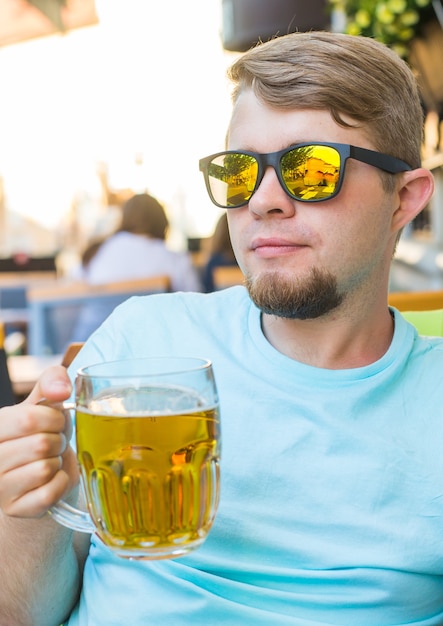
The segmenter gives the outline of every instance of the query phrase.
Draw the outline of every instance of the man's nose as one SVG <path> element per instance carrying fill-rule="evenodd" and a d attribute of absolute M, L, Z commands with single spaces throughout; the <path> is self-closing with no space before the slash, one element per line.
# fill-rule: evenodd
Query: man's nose
<path fill-rule="evenodd" d="M 268 166 L 262 179 L 258 187 L 251 197 L 248 204 L 248 208 L 251 213 L 260 218 L 271 216 L 279 216 L 282 218 L 292 217 L 295 213 L 295 202 L 284 190 L 278 178 L 275 170 L 272 166 Z"/>

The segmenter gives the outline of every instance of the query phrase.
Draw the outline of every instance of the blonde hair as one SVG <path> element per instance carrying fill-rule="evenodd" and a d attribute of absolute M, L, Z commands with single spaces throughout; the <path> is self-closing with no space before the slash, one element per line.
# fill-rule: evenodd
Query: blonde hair
<path fill-rule="evenodd" d="M 420 167 L 423 132 L 423 111 L 417 83 L 407 64 L 394 52 L 386 46 L 370 38 L 321 31 L 317 32 L 294 33 L 260 44 L 243 54 L 229 69 L 228 76 L 234 84 L 233 95 L 234 104 L 242 90 L 252 89 L 256 96 L 271 107 L 286 109 L 311 109 L 328 110 L 337 123 L 346 127 L 351 125 L 344 120 L 343 116 L 350 118 L 367 133 L 377 150 L 402 159 L 414 168 Z"/>

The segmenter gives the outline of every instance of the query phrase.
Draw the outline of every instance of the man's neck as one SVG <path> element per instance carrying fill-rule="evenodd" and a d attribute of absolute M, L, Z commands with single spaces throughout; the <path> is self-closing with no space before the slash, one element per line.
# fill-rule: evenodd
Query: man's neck
<path fill-rule="evenodd" d="M 293 320 L 262 314 L 262 330 L 268 341 L 280 352 L 293 359 L 311 366 L 328 369 L 348 369 L 366 366 L 380 359 L 387 351 L 391 343 L 394 330 L 394 322 L 389 310 L 386 306 L 379 312 L 371 311 L 371 314 L 351 316 L 334 312 L 316 319 L 304 320 Z"/>

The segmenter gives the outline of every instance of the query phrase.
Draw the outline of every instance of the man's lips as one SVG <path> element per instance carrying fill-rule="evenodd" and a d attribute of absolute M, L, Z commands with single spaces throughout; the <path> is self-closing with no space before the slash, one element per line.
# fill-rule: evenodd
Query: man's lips
<path fill-rule="evenodd" d="M 251 250 L 260 257 L 267 258 L 289 254 L 294 254 L 307 246 L 303 244 L 294 242 L 281 238 L 258 238 L 253 241 L 251 245 Z"/>

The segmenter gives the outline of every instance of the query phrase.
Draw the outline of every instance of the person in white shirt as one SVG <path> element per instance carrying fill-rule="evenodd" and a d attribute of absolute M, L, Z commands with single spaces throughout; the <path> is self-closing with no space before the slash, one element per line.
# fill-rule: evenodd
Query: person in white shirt
<path fill-rule="evenodd" d="M 82 278 L 90 284 L 100 284 L 167 274 L 171 280 L 172 291 L 202 291 L 198 274 L 188 253 L 170 250 L 166 243 L 169 222 L 163 207 L 157 199 L 146 193 L 133 195 L 123 206 L 120 226 L 116 232 L 102 241 L 93 243 L 84 253 L 83 258 Z"/>
<path fill-rule="evenodd" d="M 188 253 L 170 250 L 166 243 L 169 222 L 163 207 L 157 199 L 146 193 L 133 195 L 123 206 L 120 226 L 116 232 L 106 238 L 92 243 L 84 252 L 82 266 L 79 277 L 89 284 L 96 285 L 114 282 L 165 275 L 169 277 L 171 282 L 171 291 L 201 291 L 202 287 L 198 273 Z M 105 303 L 91 303 L 83 306 L 69 340 L 77 342 L 86 340 L 112 312 L 112 306 Z"/>

